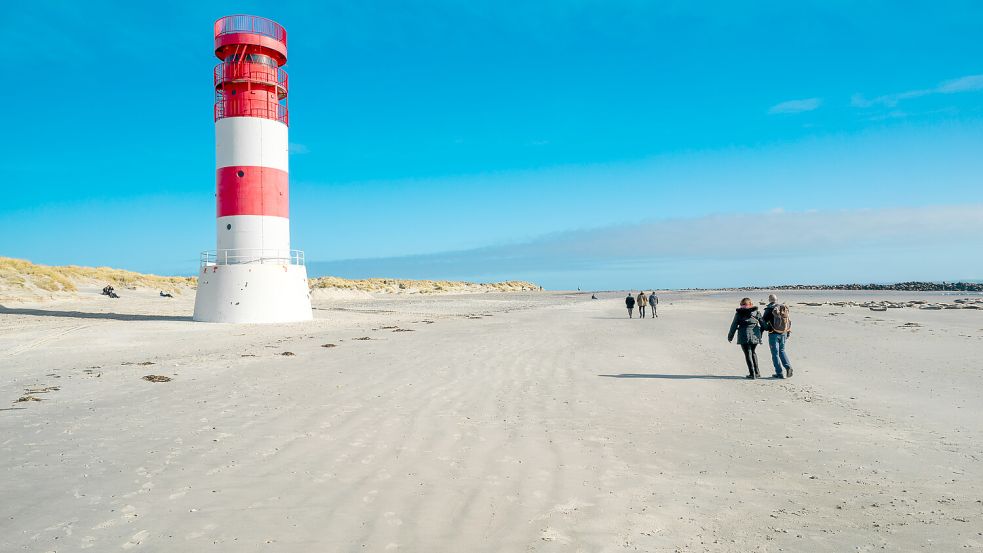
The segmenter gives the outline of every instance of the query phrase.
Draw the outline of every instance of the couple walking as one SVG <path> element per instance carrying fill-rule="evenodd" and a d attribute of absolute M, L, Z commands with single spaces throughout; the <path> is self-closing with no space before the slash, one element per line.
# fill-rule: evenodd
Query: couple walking
<path fill-rule="evenodd" d="M 769 332 L 768 340 L 776 378 L 792 377 L 793 371 L 785 350 L 785 344 L 790 335 L 791 325 L 787 305 L 779 304 L 776 294 L 769 294 L 768 303 L 762 315 L 750 298 L 743 298 L 740 305 L 737 309 L 728 334 L 728 341 L 732 342 L 736 334 L 744 355 L 749 374 L 746 378 L 753 379 L 760 377 L 755 349 L 762 340 L 762 332 Z M 785 372 L 783 377 L 783 367 Z"/>
<path fill-rule="evenodd" d="M 634 298 L 630 292 L 625 299 L 625 303 L 630 317 L 632 319 L 634 307 L 638 304 L 640 319 L 644 319 L 646 305 L 651 306 L 651 317 L 654 318 L 658 317 L 657 312 L 657 306 L 659 302 L 657 295 L 653 292 L 647 295 L 643 290 Z"/>

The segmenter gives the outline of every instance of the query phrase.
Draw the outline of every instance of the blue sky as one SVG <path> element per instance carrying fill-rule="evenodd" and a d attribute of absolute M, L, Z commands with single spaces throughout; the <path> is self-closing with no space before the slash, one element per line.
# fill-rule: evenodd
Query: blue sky
<path fill-rule="evenodd" d="M 5 201 L 0 206 L 0 254 L 51 264 L 109 265 L 166 274 L 193 274 L 199 251 L 214 248 L 214 146 L 211 81 L 213 20 L 227 13 L 251 13 L 276 19 L 289 30 L 292 247 L 306 250 L 312 273 L 369 276 L 534 280 L 552 288 L 599 288 L 717 286 L 787 282 L 983 278 L 983 43 L 981 2 L 613 2 L 364 2 L 20 3 L 0 23 L 17 64 L 16 85 L 2 87 L 7 109 L 2 141 Z"/>

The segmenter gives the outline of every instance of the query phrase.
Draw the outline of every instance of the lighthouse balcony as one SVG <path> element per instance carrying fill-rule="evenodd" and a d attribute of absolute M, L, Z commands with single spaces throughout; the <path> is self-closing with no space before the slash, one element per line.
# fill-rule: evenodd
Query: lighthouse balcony
<path fill-rule="evenodd" d="M 216 55 L 221 59 L 225 59 L 231 53 L 240 51 L 245 47 L 262 52 L 276 60 L 277 65 L 285 65 L 287 50 L 287 34 L 283 27 L 271 20 L 262 17 L 246 15 L 232 15 L 221 18 L 215 22 L 214 30 Z"/>
<path fill-rule="evenodd" d="M 221 97 L 214 103 L 214 120 L 231 117 L 259 117 L 278 121 L 286 125 L 289 125 L 289 115 L 287 106 L 262 98 L 256 98 L 242 97 L 238 98 L 226 97 Z"/>
<path fill-rule="evenodd" d="M 288 75 L 286 71 L 278 67 L 261 62 L 243 61 L 226 61 L 215 66 L 213 73 L 214 85 L 216 89 L 223 90 L 228 87 L 233 86 L 239 88 L 243 86 L 263 86 L 275 89 L 279 99 L 286 98 L 288 91 Z"/>
<path fill-rule="evenodd" d="M 303 251 L 299 250 L 265 249 L 221 249 L 202 252 L 200 258 L 200 269 L 228 265 L 257 264 L 290 265 L 305 266 L 305 255 Z"/>

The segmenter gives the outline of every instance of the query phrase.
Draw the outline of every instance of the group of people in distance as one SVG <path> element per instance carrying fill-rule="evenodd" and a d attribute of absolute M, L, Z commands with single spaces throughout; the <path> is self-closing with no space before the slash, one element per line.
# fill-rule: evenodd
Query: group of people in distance
<path fill-rule="evenodd" d="M 791 323 L 787 306 L 779 303 L 776 294 L 770 294 L 764 311 L 760 314 L 750 298 L 743 298 L 734 316 L 728 335 L 728 341 L 732 342 L 735 336 L 743 351 L 749 374 L 746 378 L 753 379 L 760 377 L 755 349 L 762 341 L 762 333 L 766 331 L 776 379 L 791 377 L 793 373 L 792 367 L 785 350 L 786 342 L 791 334 Z"/>
<path fill-rule="evenodd" d="M 625 303 L 629 314 L 629 318 L 633 318 L 634 309 L 637 305 L 639 311 L 640 319 L 644 319 L 646 316 L 645 310 L 648 305 L 651 309 L 651 318 L 658 318 L 657 309 L 659 300 L 654 291 L 647 294 L 642 290 L 636 297 L 629 293 L 625 299 Z"/>

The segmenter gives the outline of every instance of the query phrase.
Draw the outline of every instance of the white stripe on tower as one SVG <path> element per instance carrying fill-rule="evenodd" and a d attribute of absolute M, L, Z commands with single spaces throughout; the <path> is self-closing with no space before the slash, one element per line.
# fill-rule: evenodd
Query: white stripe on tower
<path fill-rule="evenodd" d="M 288 172 L 288 127 L 279 121 L 257 117 L 229 117 L 220 119 L 215 123 L 216 139 L 216 169 L 233 166 L 257 166 L 268 167 Z"/>

